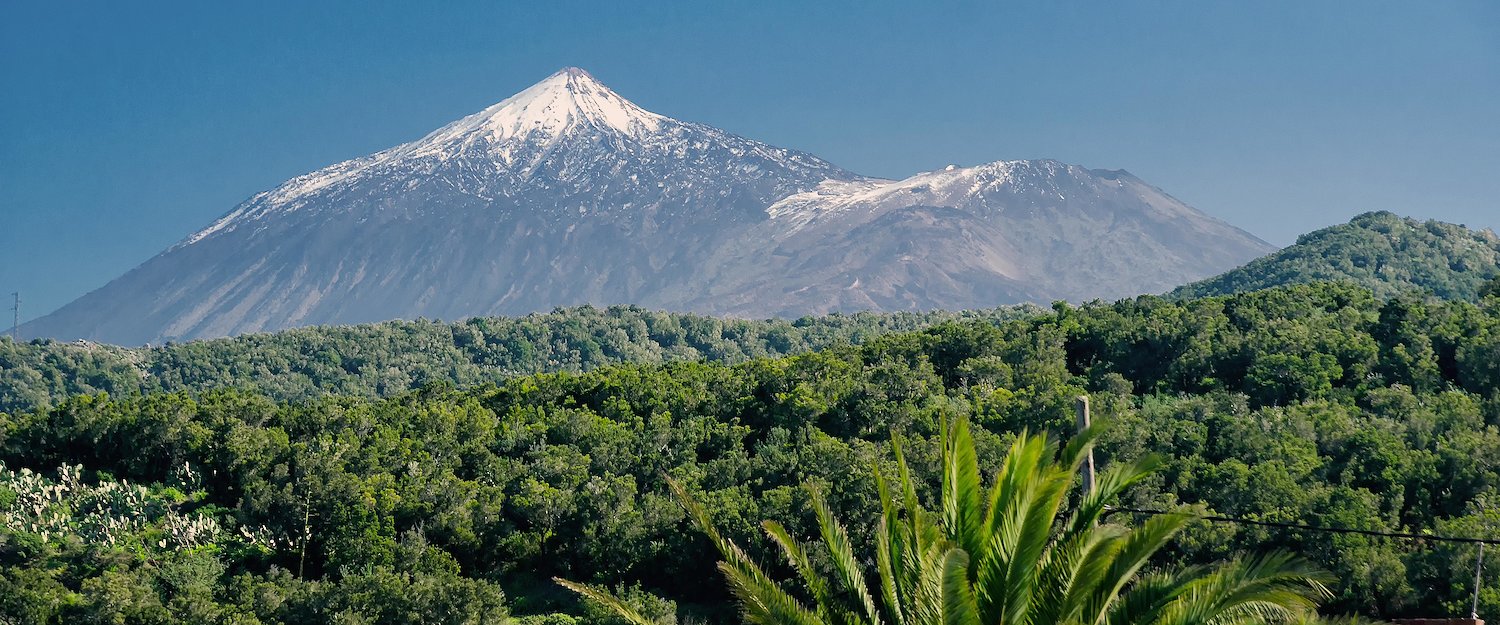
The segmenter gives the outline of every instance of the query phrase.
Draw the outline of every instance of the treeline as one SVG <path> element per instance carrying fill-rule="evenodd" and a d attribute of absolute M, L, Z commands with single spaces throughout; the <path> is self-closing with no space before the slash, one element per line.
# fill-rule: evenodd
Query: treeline
<path fill-rule="evenodd" d="M 915 330 L 946 321 L 966 319 L 1003 321 L 1041 312 L 1033 305 L 974 311 L 837 314 L 793 320 L 739 320 L 652 311 L 630 306 L 599 308 L 583 306 L 517 318 L 476 318 L 456 323 L 421 320 L 347 326 L 317 327 L 153 347 L 129 348 L 83 342 L 61 342 L 44 339 L 18 343 L 0 337 L 0 412 L 16 412 L 47 406 L 56 398 L 104 392 L 120 398 L 131 394 L 235 388 L 250 390 L 283 401 L 334 395 L 373 398 L 396 394 L 438 381 L 466 387 L 531 373 L 588 370 L 613 364 L 704 360 L 729 363 L 800 353 L 838 344 L 861 343 L 884 333 Z"/>
<path fill-rule="evenodd" d="M 1367 289 L 1324 284 L 1181 302 L 1157 298 L 1075 307 L 1020 320 L 954 322 L 801 355 L 731 364 L 694 362 L 617 365 L 588 372 L 529 375 L 466 391 L 441 382 L 383 399 L 335 396 L 287 403 L 246 391 L 71 397 L 44 409 L 0 417 L 0 519 L 0 615 L 17 622 L 417 623 L 494 621 L 503 615 L 531 624 L 616 623 L 548 583 L 553 575 L 612 586 L 652 615 L 692 622 L 730 622 L 735 619 L 708 543 L 693 530 L 664 488 L 663 474 L 686 484 L 720 528 L 767 563 L 773 561 L 755 523 L 776 518 L 802 537 L 815 532 L 802 483 L 817 483 L 844 520 L 874 519 L 879 505 L 868 467 L 889 460 L 889 435 L 900 432 L 918 480 L 935 490 L 938 423 L 961 414 L 980 427 L 981 466 L 994 467 L 1004 443 L 1020 429 L 1071 431 L 1073 396 L 1090 393 L 1098 419 L 1110 422 L 1098 458 L 1101 465 L 1154 452 L 1166 458 L 1166 469 L 1130 493 L 1135 507 L 1177 506 L 1255 519 L 1446 535 L 1492 537 L 1500 462 L 1500 297 L 1474 303 L 1375 298 Z M 1466 610 L 1475 557 L 1471 546 L 1202 523 L 1188 532 L 1167 557 L 1186 564 L 1281 547 L 1303 554 L 1331 570 L 1338 579 L 1328 610 L 1386 617 L 1455 614 Z M 1500 570 L 1485 571 L 1480 613 L 1500 612 Z M 853 540 L 867 541 L 873 528 L 855 525 Z"/>

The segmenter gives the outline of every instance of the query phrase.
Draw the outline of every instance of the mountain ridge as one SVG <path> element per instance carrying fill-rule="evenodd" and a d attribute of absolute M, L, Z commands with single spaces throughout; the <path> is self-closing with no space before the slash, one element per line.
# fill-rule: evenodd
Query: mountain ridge
<path fill-rule="evenodd" d="M 1489 230 L 1472 230 L 1463 225 L 1403 217 L 1387 211 L 1361 213 L 1347 222 L 1303 234 L 1290 246 L 1215 277 L 1178 287 L 1169 294 L 1176 297 L 1198 297 L 1230 294 L 1287 285 L 1326 281 L 1351 282 L 1372 290 L 1378 298 L 1414 291 L 1428 292 L 1445 299 L 1475 300 L 1486 281 L 1500 276 L 1500 236 Z"/>
<path fill-rule="evenodd" d="M 407 143 L 310 172 L 254 195 L 219 219 L 101 288 L 26 326 L 26 334 L 127 344 L 223 336 L 316 324 L 523 314 L 562 306 L 632 304 L 677 311 L 750 317 L 793 316 L 839 311 L 955 309 L 1153 293 L 1231 267 L 1273 249 L 1255 237 L 1197 211 L 1121 170 L 1091 170 L 1054 161 L 1004 161 L 925 172 L 894 182 L 858 175 L 814 156 L 650 112 L 630 102 L 579 68 L 566 68 L 510 97 Z"/>

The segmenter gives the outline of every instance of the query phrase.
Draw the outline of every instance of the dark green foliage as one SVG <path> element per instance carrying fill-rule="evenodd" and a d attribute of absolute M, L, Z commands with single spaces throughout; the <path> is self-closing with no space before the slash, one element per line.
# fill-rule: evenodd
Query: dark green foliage
<path fill-rule="evenodd" d="M 889 479 L 877 468 L 874 475 L 881 501 L 873 554 L 858 552 L 816 487 L 808 488 L 821 536 L 819 543 L 804 544 L 773 519 L 761 523 L 767 537 L 782 550 L 787 567 L 797 572 L 797 582 L 778 581 L 718 530 L 704 508 L 675 480 L 668 484 L 722 558 L 719 566 L 746 622 L 756 625 L 979 625 L 985 623 L 1105 623 L 1151 625 L 1207 625 L 1232 622 L 1271 623 L 1315 618 L 1318 601 L 1327 597 L 1327 575 L 1300 558 L 1284 554 L 1258 554 L 1246 559 L 1169 572 L 1144 568 L 1192 519 L 1186 514 L 1161 515 L 1133 528 L 1104 519 L 1116 498 L 1156 470 L 1156 457 L 1118 463 L 1101 472 L 1094 486 L 1074 492 L 1074 485 L 1099 432 L 1098 426 L 1079 433 L 1062 449 L 1042 435 L 1019 434 L 987 488 L 967 419 L 961 418 L 943 430 L 941 507 L 931 511 L 923 505 L 896 436 L 892 445 L 898 472 Z M 557 583 L 615 612 L 632 625 L 662 624 L 619 597 L 597 587 L 559 579 Z M 874 560 L 874 571 L 859 564 Z M 831 566 L 816 566 L 824 558 Z"/>
<path fill-rule="evenodd" d="M 602 309 L 586 306 L 517 318 L 476 318 L 458 323 L 396 321 L 369 325 L 304 328 L 277 333 L 141 348 L 39 340 L 18 344 L 0 337 L 0 412 L 16 412 L 47 406 L 50 400 L 75 394 L 106 392 L 115 396 L 156 392 L 197 391 L 230 387 L 254 390 L 277 400 L 308 399 L 331 394 L 371 398 L 397 394 L 429 383 L 444 382 L 466 387 L 525 374 L 556 371 L 584 371 L 612 364 L 704 360 L 730 363 L 811 351 L 836 344 L 861 343 L 890 332 L 915 330 L 946 321 L 965 319 L 1007 320 L 1039 312 L 1035 307 L 1021 306 L 980 311 L 834 315 L 794 320 L 737 320 L 658 312 L 623 305 Z"/>
<path fill-rule="evenodd" d="M 1213 278 L 1180 287 L 1171 294 L 1177 297 L 1196 297 L 1237 293 L 1277 286 L 1325 281 L 1347 281 L 1371 289 L 1381 298 L 1411 291 L 1429 293 L 1445 299 L 1479 300 L 1486 281 L 1500 273 L 1500 240 L 1492 231 L 1474 231 L 1460 225 L 1403 218 L 1388 212 L 1372 212 L 1357 216 L 1347 224 L 1337 225 L 1300 236 L 1294 245 Z"/>
<path fill-rule="evenodd" d="M 684 484 L 718 528 L 763 564 L 775 561 L 756 523 L 774 518 L 801 542 L 817 535 L 816 515 L 802 484 L 818 487 L 861 551 L 872 542 L 881 504 L 869 468 L 879 462 L 891 476 L 890 432 L 900 431 L 925 504 L 936 494 L 940 423 L 946 415 L 974 422 L 979 466 L 990 476 L 1015 431 L 1071 431 L 1073 395 L 1090 392 L 1098 419 L 1109 421 L 1097 458 L 1106 467 L 1156 452 L 1166 464 L 1124 495 L 1135 506 L 1177 505 L 1254 518 L 1403 531 L 1487 535 L 1494 526 L 1500 463 L 1500 304 L 1379 299 L 1357 286 L 1321 284 L 1183 302 L 1157 298 L 1075 307 L 1021 320 L 956 322 L 791 357 L 737 363 L 670 362 L 513 377 L 476 389 L 436 383 L 381 399 L 330 396 L 287 402 L 248 390 L 47 398 L 48 408 L 0 415 L 0 462 L 52 475 L 61 464 L 82 464 L 88 481 L 117 480 L 146 485 L 186 514 L 208 514 L 233 537 L 243 528 L 272 538 L 255 550 L 225 538 L 181 563 L 144 547 L 110 548 L 4 524 L 0 536 L 0 617 L 19 622 L 409 622 L 413 614 L 510 613 L 526 623 L 566 625 L 601 621 L 548 581 L 553 575 L 615 589 L 638 587 L 637 608 L 665 612 L 670 598 L 683 621 L 729 622 L 736 618 L 713 562 L 718 555 L 673 501 L 662 475 Z M 1465 611 L 1473 554 L 1463 546 L 1207 524 L 1190 526 L 1159 557 L 1177 564 L 1213 562 L 1278 548 L 1304 555 L 1336 574 L 1331 609 L 1389 617 Z M 1500 611 L 1500 594 L 1482 595 L 1481 613 Z M 1500 569 L 1490 568 L 1485 587 L 1500 586 Z"/>
<path fill-rule="evenodd" d="M 1490 298 L 1500 298 L 1500 274 L 1485 283 L 1479 290 L 1479 296 L 1481 299 Z"/>

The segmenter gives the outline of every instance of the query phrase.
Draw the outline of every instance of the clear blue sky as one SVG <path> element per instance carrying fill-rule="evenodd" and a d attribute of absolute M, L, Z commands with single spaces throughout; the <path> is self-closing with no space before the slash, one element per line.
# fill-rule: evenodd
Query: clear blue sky
<path fill-rule="evenodd" d="M 0 1 L 0 292 L 22 291 L 24 317 L 36 317 L 108 281 L 216 218 L 250 195 L 299 173 L 397 144 L 510 95 L 563 66 L 578 65 L 647 109 L 813 153 L 858 172 L 895 178 L 946 164 L 1052 157 L 1090 167 L 1127 169 L 1183 200 L 1279 245 L 1299 234 L 1376 208 L 1500 230 L 1500 6 L 1497 2 L 831 2 L 245 2 L 28 2 Z"/>

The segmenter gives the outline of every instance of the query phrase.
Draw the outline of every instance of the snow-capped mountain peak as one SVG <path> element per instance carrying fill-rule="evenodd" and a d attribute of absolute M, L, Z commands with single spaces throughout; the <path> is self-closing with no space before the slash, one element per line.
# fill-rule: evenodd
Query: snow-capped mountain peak
<path fill-rule="evenodd" d="M 657 131 L 668 118 L 641 108 L 612 90 L 581 68 L 567 67 L 507 99 L 446 126 L 410 145 L 410 153 L 419 154 L 459 143 L 469 143 L 477 139 L 492 145 L 531 138 L 552 139 L 571 129 L 587 129 L 638 137 Z"/>
<path fill-rule="evenodd" d="M 1082 300 L 1157 292 L 1222 271 L 1270 249 L 1264 242 L 1197 212 L 1133 177 L 1046 161 L 1000 161 L 968 167 L 949 166 L 897 180 L 868 179 L 805 153 L 762 143 L 715 128 L 652 113 L 625 99 L 580 69 L 566 68 L 500 102 L 410 142 L 318 169 L 256 194 L 207 227 L 108 285 L 26 327 L 27 334 L 126 343 L 209 337 L 306 325 L 423 317 L 453 319 L 477 315 L 516 315 L 573 304 L 624 304 L 752 317 L 820 313 L 834 310 L 962 308 L 1023 301 Z"/>
<path fill-rule="evenodd" d="M 583 69 L 569 66 L 485 109 L 445 125 L 419 139 L 298 176 L 257 195 L 171 249 L 178 249 L 238 230 L 264 231 L 263 222 L 275 215 L 346 209 L 355 197 L 381 196 L 398 187 L 407 201 L 381 209 L 385 215 L 411 215 L 438 210 L 447 211 L 469 202 L 514 206 L 533 215 L 575 220 L 581 215 L 605 212 L 661 215 L 692 213 L 703 219 L 759 218 L 768 203 L 826 180 L 856 177 L 816 157 L 746 139 L 705 125 L 679 121 L 641 108 L 610 89 Z M 711 205 L 727 211 L 703 213 Z"/>

